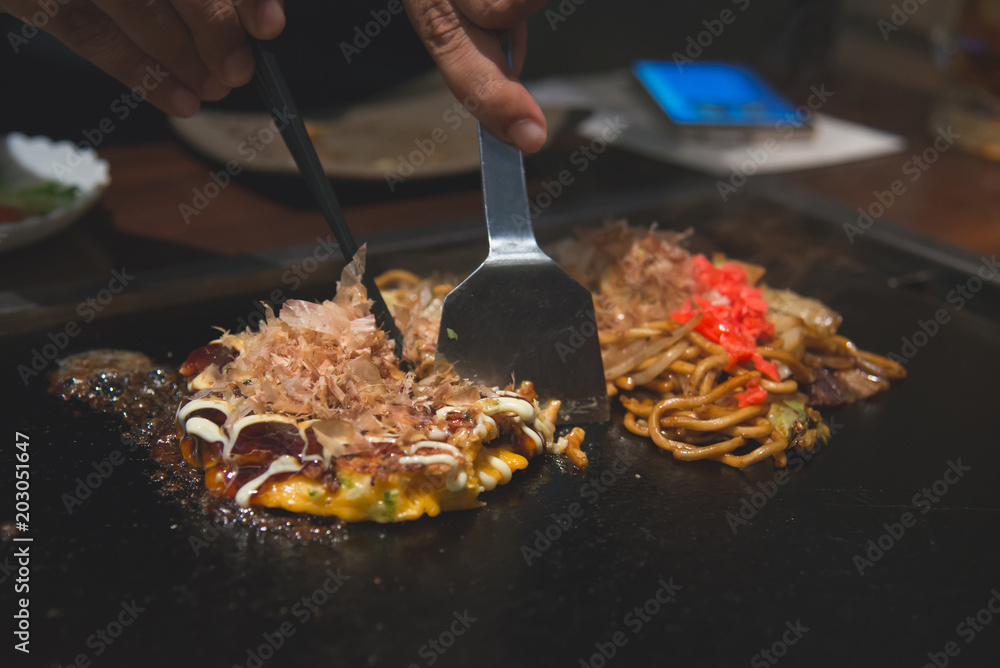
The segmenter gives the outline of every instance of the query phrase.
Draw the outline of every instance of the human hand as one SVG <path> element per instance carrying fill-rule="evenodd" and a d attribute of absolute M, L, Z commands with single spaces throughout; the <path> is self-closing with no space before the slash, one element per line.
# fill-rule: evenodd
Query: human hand
<path fill-rule="evenodd" d="M 254 74 L 254 60 L 246 39 L 247 33 L 259 39 L 273 39 L 286 25 L 282 0 L 0 0 L 0 10 L 19 18 L 30 19 L 40 13 L 49 18 L 41 26 L 76 52 L 134 90 L 140 87 L 150 103 L 167 113 L 187 117 L 198 111 L 201 101 L 214 101 L 225 97 L 231 89 L 246 84 Z"/>
<path fill-rule="evenodd" d="M 26 20 L 41 13 L 48 18 L 42 27 L 80 54 L 169 114 L 188 117 L 197 111 L 201 101 L 221 100 L 233 88 L 246 84 L 253 77 L 254 63 L 245 35 L 265 40 L 275 38 L 286 25 L 282 0 L 0 0 L 0 10 Z M 503 140 L 510 141 L 526 152 L 538 151 L 545 141 L 547 126 L 542 110 L 516 78 L 523 64 L 526 47 L 526 17 L 544 4 L 544 0 L 402 0 L 415 29 L 441 70 L 447 84 L 459 100 L 475 100 L 474 115 Z M 495 30 L 510 29 L 514 68 L 507 67 Z"/>
<path fill-rule="evenodd" d="M 476 101 L 475 109 L 470 109 L 481 122 L 500 138 L 514 144 L 524 152 L 535 152 L 543 146 L 547 132 L 546 120 L 540 108 L 518 79 L 524 60 L 526 48 L 526 17 L 544 5 L 544 0 L 402 0 L 411 22 L 444 76 L 445 81 L 455 96 L 462 102 L 471 98 Z M 508 67 L 495 30 L 510 30 L 513 68 Z"/>

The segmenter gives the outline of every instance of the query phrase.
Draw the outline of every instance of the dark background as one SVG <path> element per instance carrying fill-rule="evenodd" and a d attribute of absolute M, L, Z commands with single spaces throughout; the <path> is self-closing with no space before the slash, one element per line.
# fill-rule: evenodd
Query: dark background
<path fill-rule="evenodd" d="M 571 0 L 554 0 L 529 20 L 529 50 L 523 77 L 527 79 L 622 68 L 638 58 L 668 58 L 685 48 L 687 38 L 705 29 L 701 22 L 728 8 L 740 17 L 725 29 L 725 39 L 715 39 L 700 58 L 746 62 L 756 67 L 775 84 L 795 97 L 796 90 L 820 79 L 838 14 L 834 0 L 754 0 L 743 13 L 733 1 L 675 2 L 588 0 L 576 6 Z M 386 2 L 298 0 L 286 3 L 287 27 L 276 48 L 301 109 L 323 109 L 359 101 L 434 65 L 404 15 L 399 15 L 348 65 L 338 45 L 354 40 L 354 28 L 371 20 L 370 10 L 385 8 Z M 93 127 L 108 114 L 109 102 L 122 94 L 126 88 L 80 58 L 47 34 L 40 33 L 15 53 L 6 35 L 21 32 L 21 22 L 5 14 L 0 18 L 0 132 L 18 131 L 80 142 L 82 131 Z M 121 130 L 108 137 L 105 147 L 170 137 L 163 114 L 147 105 L 133 114 Z M 245 87 L 217 105 L 233 108 L 260 109 L 254 90 Z M 562 6 L 575 8 L 566 21 L 554 22 L 545 12 L 559 12 Z"/>

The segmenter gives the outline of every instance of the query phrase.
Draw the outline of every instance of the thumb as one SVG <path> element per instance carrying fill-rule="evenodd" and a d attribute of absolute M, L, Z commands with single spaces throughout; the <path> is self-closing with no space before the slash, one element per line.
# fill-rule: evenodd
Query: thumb
<path fill-rule="evenodd" d="M 497 34 L 476 26 L 459 12 L 448 0 L 411 0 L 407 5 L 407 12 L 418 34 L 438 66 L 450 90 L 476 117 L 479 121 L 498 137 L 526 152 L 535 152 L 543 146 L 547 135 L 547 124 L 541 109 L 507 64 Z M 517 26 L 512 37 L 516 64 L 523 61 L 525 40 L 522 26 Z"/>

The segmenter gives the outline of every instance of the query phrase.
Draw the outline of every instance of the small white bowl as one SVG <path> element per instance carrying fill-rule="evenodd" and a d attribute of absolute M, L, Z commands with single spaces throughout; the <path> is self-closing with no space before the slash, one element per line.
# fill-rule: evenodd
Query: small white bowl
<path fill-rule="evenodd" d="M 13 182 L 28 184 L 53 181 L 79 188 L 73 204 L 52 210 L 42 215 L 32 216 L 16 222 L 0 223 L 0 254 L 38 242 L 66 228 L 94 205 L 110 183 L 108 163 L 97 155 L 92 149 L 78 148 L 68 141 L 54 141 L 45 136 L 28 137 L 21 133 L 10 133 L 0 141 L 0 174 Z"/>

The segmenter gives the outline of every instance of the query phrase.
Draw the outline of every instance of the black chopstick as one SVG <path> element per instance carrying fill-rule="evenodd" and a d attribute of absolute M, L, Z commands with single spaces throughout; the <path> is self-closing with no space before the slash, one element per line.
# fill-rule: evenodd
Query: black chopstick
<path fill-rule="evenodd" d="M 255 83 L 271 114 L 310 192 L 316 201 L 339 245 L 346 261 L 350 261 L 358 251 L 358 246 L 343 215 L 342 210 L 288 89 L 284 78 L 273 54 L 266 44 L 250 38 L 249 42 L 256 61 Z M 396 356 L 402 361 L 402 350 L 403 338 L 371 273 L 366 270 L 361 278 L 372 304 L 372 311 L 379 326 L 395 342 Z"/>

